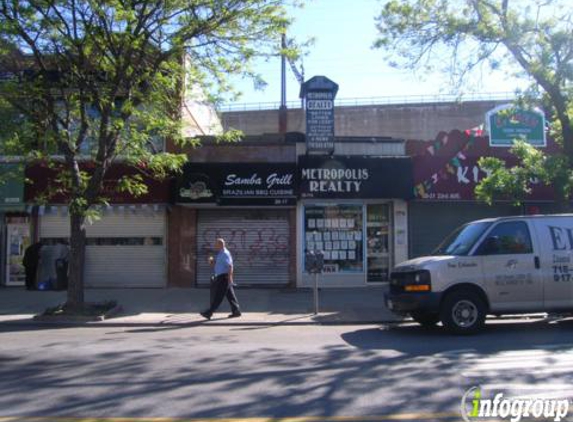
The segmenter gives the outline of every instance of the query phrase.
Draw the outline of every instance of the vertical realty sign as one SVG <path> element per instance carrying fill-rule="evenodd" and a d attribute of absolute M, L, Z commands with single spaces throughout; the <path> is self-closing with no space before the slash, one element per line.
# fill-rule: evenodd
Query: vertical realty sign
<path fill-rule="evenodd" d="M 304 99 L 306 114 L 306 140 L 307 152 L 330 154 L 334 152 L 334 100 L 338 91 L 338 85 L 329 79 L 323 76 L 315 76 L 301 85 L 300 97 Z"/>

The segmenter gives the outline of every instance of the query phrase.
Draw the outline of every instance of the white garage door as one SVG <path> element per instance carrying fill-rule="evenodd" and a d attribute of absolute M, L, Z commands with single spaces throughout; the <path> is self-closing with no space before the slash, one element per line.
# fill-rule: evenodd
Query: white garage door
<path fill-rule="evenodd" d="M 200 210 L 198 220 L 197 244 L 198 258 L 197 270 L 198 276 L 198 284 L 205 284 L 209 282 L 212 270 L 208 263 L 208 256 L 213 253 L 214 240 L 219 237 L 225 239 L 228 248 L 233 256 L 235 281 L 239 285 L 255 285 L 268 284 L 287 285 L 289 280 L 290 245 L 288 211 L 284 210 Z"/>
<path fill-rule="evenodd" d="M 134 208 L 126 207 L 115 207 L 110 211 L 102 213 L 101 219 L 90 224 L 86 222 L 86 234 L 85 283 L 87 287 L 166 287 L 166 217 L 164 209 L 142 208 L 138 206 Z M 54 209 L 40 217 L 40 238 L 47 239 L 69 238 L 69 218 L 63 210 Z"/>

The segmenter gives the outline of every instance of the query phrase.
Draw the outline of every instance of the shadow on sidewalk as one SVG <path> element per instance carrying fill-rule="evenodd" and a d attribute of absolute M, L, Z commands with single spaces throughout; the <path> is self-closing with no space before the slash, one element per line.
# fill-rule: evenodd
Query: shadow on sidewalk
<path fill-rule="evenodd" d="M 167 324 L 200 325 L 198 313 L 206 309 L 209 302 L 209 290 L 205 288 L 181 289 L 86 289 L 86 301 L 91 302 L 116 301 L 122 308 L 122 312 L 107 322 L 123 320 L 124 325 L 150 325 Z M 248 321 L 252 325 L 282 325 L 300 323 L 299 319 L 309 318 L 312 314 L 314 298 L 310 289 L 271 289 L 239 287 L 237 293 L 244 316 L 240 321 L 233 321 L 233 325 L 244 324 Z M 322 314 L 309 322 L 315 323 L 334 324 L 376 322 L 391 320 L 394 318 L 383 305 L 383 288 L 358 288 L 356 289 L 321 289 L 320 294 L 320 310 Z M 16 289 L 0 289 L 0 315 L 5 315 L 4 321 L 10 320 L 11 324 L 24 324 L 32 315 L 41 313 L 47 308 L 65 302 L 66 292 L 32 292 Z M 230 313 L 229 305 L 225 300 L 218 311 L 223 315 Z M 259 315 L 253 322 L 246 316 Z M 105 321 L 96 323 L 99 327 L 105 325 Z"/>

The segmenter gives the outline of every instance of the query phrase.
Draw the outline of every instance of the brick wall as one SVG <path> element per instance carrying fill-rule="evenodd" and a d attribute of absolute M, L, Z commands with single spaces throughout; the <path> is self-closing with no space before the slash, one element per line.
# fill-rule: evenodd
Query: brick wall
<path fill-rule="evenodd" d="M 197 245 L 196 239 L 197 231 L 197 210 L 190 208 L 179 206 L 174 206 L 171 210 L 169 215 L 168 230 L 168 287 L 194 287 L 196 284 L 196 273 Z"/>
<path fill-rule="evenodd" d="M 289 210 L 290 240 L 290 251 L 289 274 L 289 288 L 296 288 L 297 266 L 297 250 L 296 246 L 297 236 L 296 237 L 297 226 L 296 209 Z"/>

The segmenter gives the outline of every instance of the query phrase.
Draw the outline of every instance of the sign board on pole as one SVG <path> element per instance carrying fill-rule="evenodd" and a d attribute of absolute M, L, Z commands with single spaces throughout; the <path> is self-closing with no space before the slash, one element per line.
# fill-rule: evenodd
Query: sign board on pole
<path fill-rule="evenodd" d="M 0 163 L 0 211 L 22 211 L 25 209 L 24 196 L 24 178 L 25 180 L 23 165 L 18 163 Z"/>
<path fill-rule="evenodd" d="M 543 112 L 537 109 L 531 110 L 526 110 L 518 108 L 512 105 L 503 105 L 490 110 L 486 115 L 487 130 L 490 138 L 490 146 L 509 147 L 513 145 L 514 141 L 522 139 L 534 146 L 541 147 L 546 147 L 545 126 L 545 117 Z"/>
<path fill-rule="evenodd" d="M 305 100 L 306 116 L 306 138 L 307 152 L 330 154 L 334 151 L 334 100 L 338 89 L 338 85 L 329 79 L 323 76 L 315 76 L 302 85 L 300 96 Z"/>

